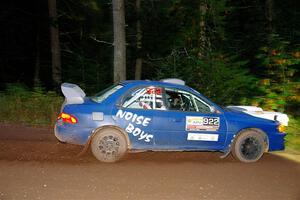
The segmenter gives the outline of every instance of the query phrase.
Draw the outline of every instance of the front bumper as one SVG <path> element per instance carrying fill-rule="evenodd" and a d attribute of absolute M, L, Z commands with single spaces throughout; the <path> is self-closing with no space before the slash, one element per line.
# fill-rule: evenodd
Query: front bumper
<path fill-rule="evenodd" d="M 286 135 L 287 134 L 283 133 L 276 132 L 276 133 L 271 135 L 270 137 L 269 135 L 269 151 L 273 151 L 284 150 L 285 148 L 285 139 L 284 139 Z"/>

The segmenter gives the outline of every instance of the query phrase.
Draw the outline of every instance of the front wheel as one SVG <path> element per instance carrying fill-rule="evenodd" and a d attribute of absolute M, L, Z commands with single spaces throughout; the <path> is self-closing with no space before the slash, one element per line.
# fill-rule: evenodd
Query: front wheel
<path fill-rule="evenodd" d="M 126 152 L 127 150 L 127 144 L 125 136 L 120 132 L 117 130 L 110 128 L 109 129 L 105 129 L 100 131 L 93 136 L 91 143 L 91 149 L 93 154 L 99 161 L 106 162 L 115 162 L 122 158 Z"/>
<path fill-rule="evenodd" d="M 253 130 L 247 130 L 238 135 L 238 136 L 234 142 L 232 148 L 232 153 L 234 157 L 242 162 L 250 163 L 251 162 L 255 162 L 259 160 L 262 156 L 264 152 L 265 148 L 265 143 L 264 138 L 262 134 Z"/>

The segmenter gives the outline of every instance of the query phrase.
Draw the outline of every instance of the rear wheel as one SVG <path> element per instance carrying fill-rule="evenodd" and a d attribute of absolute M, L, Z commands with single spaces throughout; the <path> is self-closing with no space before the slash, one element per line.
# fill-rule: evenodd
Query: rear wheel
<path fill-rule="evenodd" d="M 126 152 L 127 150 L 127 144 L 125 136 L 119 131 L 112 128 L 108 128 L 110 129 L 105 129 L 100 131 L 93 136 L 91 144 L 91 149 L 93 154 L 99 161 L 106 162 L 115 162 L 122 158 Z"/>
<path fill-rule="evenodd" d="M 236 139 L 233 144 L 232 151 L 233 156 L 237 159 L 243 162 L 249 163 L 258 161 L 262 156 L 264 152 L 265 148 L 265 143 L 264 138 L 262 134 L 253 130 L 247 130 L 243 132 L 236 138 Z"/>

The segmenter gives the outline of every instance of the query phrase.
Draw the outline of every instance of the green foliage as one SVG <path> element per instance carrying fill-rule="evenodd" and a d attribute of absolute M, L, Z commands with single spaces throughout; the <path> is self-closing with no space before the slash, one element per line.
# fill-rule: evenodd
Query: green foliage
<path fill-rule="evenodd" d="M 13 85 L 8 85 L 6 91 L 0 93 L 0 122 L 12 122 L 29 124 L 34 125 L 53 125 L 58 115 L 63 98 L 59 96 L 54 92 L 50 91 L 45 91 L 45 89 L 40 87 L 34 88 L 33 90 L 29 90 L 23 86 L 18 84 L 11 84 Z"/>
<path fill-rule="evenodd" d="M 155 73 L 148 72 L 156 79 L 174 77 L 183 79 L 190 86 L 198 90 L 202 93 L 221 105 L 236 104 L 240 103 L 242 97 L 246 97 L 251 95 L 256 82 L 254 76 L 250 75 L 248 69 L 246 68 L 247 62 L 240 59 L 238 55 L 228 49 L 224 50 L 225 38 L 226 38 L 225 27 L 227 23 L 226 19 L 227 15 L 232 9 L 226 0 L 222 1 L 195 1 L 188 4 L 184 1 L 178 0 L 173 0 L 168 6 L 167 12 L 162 12 L 168 17 L 167 19 L 175 24 L 169 23 L 169 30 L 177 29 L 167 36 L 173 40 L 171 46 L 172 52 L 157 59 L 149 59 L 147 63 L 151 69 L 155 68 Z M 164 23 L 159 25 L 164 27 Z M 165 48 L 164 46 L 157 51 Z"/>
<path fill-rule="evenodd" d="M 92 94 L 106 87 L 112 83 L 112 63 L 113 47 L 112 43 L 113 39 L 111 4 L 106 1 L 100 0 L 83 0 L 81 1 L 67 0 L 65 1 L 60 1 L 58 6 L 60 16 L 59 20 L 60 24 L 60 41 L 62 60 L 62 78 L 64 82 L 70 82 L 78 84 L 89 94 Z"/>
<path fill-rule="evenodd" d="M 300 52 L 294 49 L 292 50 L 288 49 L 289 43 L 281 39 L 274 35 L 272 41 L 272 46 L 266 47 L 261 48 L 260 52 L 257 56 L 257 58 L 260 62 L 261 70 L 260 79 L 261 79 L 258 85 L 262 95 L 257 97 L 257 104 L 260 105 L 266 109 L 280 111 L 282 112 L 287 110 L 288 107 L 296 104 L 300 105 L 300 95 L 299 97 L 300 89 L 300 81 L 296 74 L 299 73 L 300 59 Z M 294 110 L 295 115 L 297 111 Z"/>
<path fill-rule="evenodd" d="M 169 77 L 176 77 L 185 80 L 188 85 L 194 88 L 210 98 L 217 103 L 224 105 L 239 103 L 242 97 L 248 95 L 253 88 L 255 81 L 254 77 L 248 74 L 248 71 L 242 67 L 248 62 L 242 61 L 238 61 L 235 56 L 214 53 L 210 57 L 200 58 L 194 55 L 189 55 L 186 51 L 180 52 L 174 50 L 172 54 L 156 64 L 160 66 L 157 71 L 157 79 Z"/>
<path fill-rule="evenodd" d="M 100 91 L 110 85 L 106 84 L 110 82 L 112 73 L 108 66 L 104 66 L 100 64 L 97 60 L 91 59 L 89 58 L 81 52 L 78 53 L 74 52 L 65 53 L 65 58 L 68 58 L 68 61 L 64 67 L 64 78 L 65 82 L 69 82 L 78 84 L 87 94 L 94 94 L 99 91 Z"/>
<path fill-rule="evenodd" d="M 290 116 L 289 126 L 288 126 L 287 130 L 286 143 L 285 141 L 286 147 L 286 149 L 289 151 L 293 151 L 300 152 L 300 118 L 294 118 Z"/>

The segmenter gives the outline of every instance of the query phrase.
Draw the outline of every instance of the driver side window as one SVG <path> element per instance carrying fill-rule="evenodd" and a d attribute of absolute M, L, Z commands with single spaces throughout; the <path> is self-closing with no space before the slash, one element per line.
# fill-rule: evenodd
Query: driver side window
<path fill-rule="evenodd" d="M 201 113 L 212 113 L 212 111 L 209 105 L 208 105 L 199 99 L 195 97 L 194 99 L 197 107 L 197 111 Z"/>
<path fill-rule="evenodd" d="M 191 112 L 209 113 L 213 112 L 210 106 L 205 102 L 200 99 L 194 95 L 188 92 L 174 89 L 166 88 L 165 89 L 166 103 L 168 110 L 186 111 Z"/>
<path fill-rule="evenodd" d="M 167 106 L 169 110 L 173 110 L 188 111 L 196 111 L 196 108 L 193 102 L 193 97 L 188 93 L 183 91 L 168 89 L 166 88 L 165 90 Z"/>

